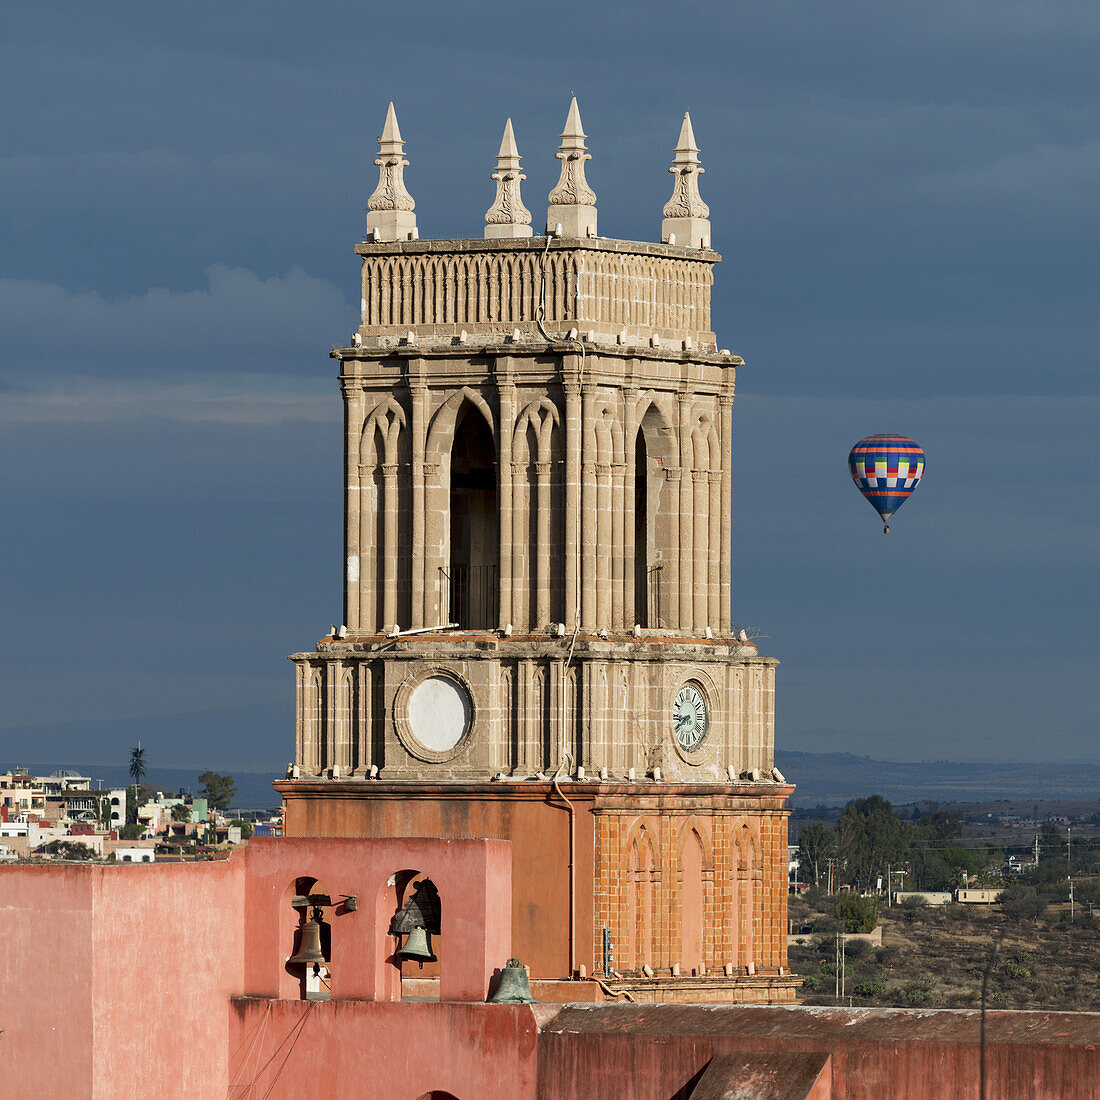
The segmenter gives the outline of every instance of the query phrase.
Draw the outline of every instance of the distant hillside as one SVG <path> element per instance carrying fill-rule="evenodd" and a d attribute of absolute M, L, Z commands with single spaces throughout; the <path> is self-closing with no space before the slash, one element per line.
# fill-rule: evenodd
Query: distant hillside
<path fill-rule="evenodd" d="M 1008 799 L 1094 799 L 1100 796 L 1100 764 L 1093 762 L 1013 763 L 984 761 L 970 762 L 906 762 L 886 761 L 844 753 L 821 754 L 776 750 L 776 763 L 787 779 L 797 785 L 793 803 L 799 807 L 841 804 L 875 792 L 898 804 L 924 800 L 951 802 Z"/>

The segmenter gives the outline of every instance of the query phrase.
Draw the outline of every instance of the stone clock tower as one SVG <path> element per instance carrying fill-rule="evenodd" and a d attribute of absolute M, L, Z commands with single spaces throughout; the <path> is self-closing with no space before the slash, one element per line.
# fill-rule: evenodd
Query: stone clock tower
<path fill-rule="evenodd" d="M 557 154 L 561 176 L 549 196 L 546 232 L 533 237 L 511 121 L 504 128 L 483 239 L 420 240 L 403 172 L 408 163 L 391 103 L 382 135 L 361 257 L 361 320 L 350 347 L 335 349 L 345 406 L 345 624 L 310 651 L 297 654 L 297 757 L 280 789 L 290 836 L 501 836 L 513 844 L 513 947 L 539 979 L 585 973 L 640 1000 L 792 1000 L 796 981 L 786 972 L 786 800 L 792 789 L 773 768 L 774 665 L 731 621 L 731 410 L 740 358 L 716 347 L 709 295 L 719 255 L 711 249 L 709 212 L 699 195 L 700 154 L 686 114 L 671 169 L 674 184 L 657 244 L 599 237 L 595 194 L 585 177 L 586 139 L 574 99 Z"/>

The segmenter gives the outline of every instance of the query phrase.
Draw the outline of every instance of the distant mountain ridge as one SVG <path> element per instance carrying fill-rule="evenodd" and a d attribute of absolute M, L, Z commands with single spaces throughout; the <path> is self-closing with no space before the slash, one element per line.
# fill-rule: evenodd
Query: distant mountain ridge
<path fill-rule="evenodd" d="M 930 800 L 945 802 L 1027 799 L 1100 798 L 1100 764 L 1092 761 L 1050 762 L 1046 763 L 981 761 L 969 762 L 909 762 L 885 761 L 847 753 L 814 753 L 776 749 L 775 762 L 787 779 L 798 786 L 793 799 L 795 806 L 840 805 L 875 792 L 896 803 Z"/>

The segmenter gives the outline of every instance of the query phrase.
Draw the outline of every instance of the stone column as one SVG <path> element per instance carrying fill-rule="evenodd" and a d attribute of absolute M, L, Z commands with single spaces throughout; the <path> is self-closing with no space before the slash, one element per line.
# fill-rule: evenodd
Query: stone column
<path fill-rule="evenodd" d="M 424 587 L 425 525 L 424 461 L 427 430 L 427 388 L 423 380 L 424 363 L 422 359 L 409 360 L 409 382 L 411 398 L 412 531 L 411 604 L 411 628 L 425 627 Z"/>
<path fill-rule="evenodd" d="M 529 526 L 530 489 L 527 463 L 516 459 L 511 463 L 511 488 L 512 496 L 511 519 L 512 524 L 511 545 L 511 594 L 513 622 L 515 626 L 528 629 L 535 625 L 531 622 L 530 591 L 531 556 L 528 536 Z"/>
<path fill-rule="evenodd" d="M 551 498 L 550 487 L 551 461 L 538 461 L 536 465 L 537 486 L 536 513 L 537 527 L 536 609 L 532 629 L 542 629 L 549 622 L 550 612 L 550 536 Z"/>
<path fill-rule="evenodd" d="M 339 719 L 336 725 L 334 763 L 339 765 L 341 776 L 345 777 L 350 774 L 352 766 L 352 758 L 355 698 L 356 694 L 353 670 L 340 666 L 338 690 L 339 696 L 338 703 Z"/>
<path fill-rule="evenodd" d="M 624 408 L 624 457 L 622 505 L 624 518 L 623 561 L 623 628 L 629 630 L 638 620 L 635 607 L 635 495 L 636 441 L 638 429 L 637 420 L 637 389 L 631 386 L 623 390 Z M 628 369 L 633 373 L 633 360 Z"/>
<path fill-rule="evenodd" d="M 358 593 L 361 565 L 360 544 L 360 484 L 358 475 L 359 443 L 364 418 L 364 394 L 359 383 L 344 378 L 341 382 L 344 400 L 345 442 L 345 555 L 344 622 L 353 633 L 359 628 L 359 600 Z"/>
<path fill-rule="evenodd" d="M 731 562 L 732 522 L 731 518 L 732 502 L 732 443 L 731 439 L 733 392 L 721 394 L 719 400 L 721 425 L 720 442 L 722 452 L 721 475 L 721 501 L 720 514 L 721 518 L 720 603 L 720 629 L 724 632 L 730 632 L 732 619 L 731 602 Z"/>
<path fill-rule="evenodd" d="M 680 465 L 678 543 L 679 576 L 675 598 L 676 618 L 671 625 L 680 630 L 690 630 L 693 625 L 693 519 L 692 445 L 690 431 L 691 397 L 688 392 L 679 392 L 677 396 L 679 411 L 679 447 Z"/>
<path fill-rule="evenodd" d="M 397 483 L 398 464 L 394 461 L 385 461 L 383 467 L 384 532 L 383 563 L 383 629 L 388 632 L 397 627 L 397 536 L 398 516 Z"/>
<path fill-rule="evenodd" d="M 360 573 L 357 587 L 359 630 L 373 634 L 381 628 L 377 620 L 377 589 L 381 573 L 380 547 L 376 546 L 377 512 L 380 503 L 375 495 L 374 466 L 360 463 L 357 467 L 360 500 L 359 529 Z"/>
<path fill-rule="evenodd" d="M 716 630 L 721 630 L 721 585 L 720 581 L 721 559 L 720 543 L 721 539 L 721 487 L 722 475 L 720 470 L 710 469 L 707 474 L 708 482 L 708 510 L 709 522 L 708 543 L 709 551 L 707 592 L 708 596 L 708 605 L 707 624 Z"/>
<path fill-rule="evenodd" d="M 299 660 L 295 662 L 296 701 L 295 749 L 294 762 L 299 768 L 304 770 L 306 759 L 306 716 L 307 712 L 306 703 L 306 685 L 308 681 L 305 675 L 305 663 Z"/>
<path fill-rule="evenodd" d="M 611 560 L 612 571 L 611 584 L 611 621 L 607 624 L 613 629 L 629 629 L 634 624 L 624 619 L 624 606 L 626 582 L 625 562 L 626 534 L 626 518 L 624 508 L 624 490 L 625 464 L 619 455 L 612 465 L 611 476 L 611 502 L 613 529 Z M 632 586 L 634 576 L 630 573 L 630 582 Z"/>
<path fill-rule="evenodd" d="M 596 444 L 594 425 L 594 397 L 592 384 L 585 383 L 582 388 L 583 425 L 582 436 L 583 443 L 582 458 L 582 515 L 579 535 L 582 567 L 581 617 L 582 627 L 589 630 L 594 628 L 596 616 L 596 559 L 599 549 L 597 545 Z"/>
<path fill-rule="evenodd" d="M 614 518 L 612 514 L 612 463 L 599 461 L 595 466 L 596 497 L 595 502 L 595 591 L 596 597 L 595 624 L 599 629 L 610 626 L 611 598 L 611 560 L 613 553 L 613 538 Z"/>
<path fill-rule="evenodd" d="M 321 694 L 324 716 L 324 740 L 318 738 L 319 754 L 318 771 L 331 767 L 336 761 L 337 743 L 339 731 L 338 712 L 338 697 L 340 690 L 338 671 L 338 663 L 334 661 L 325 661 L 324 688 Z"/>
<path fill-rule="evenodd" d="M 353 718 L 353 735 L 355 739 L 355 775 L 366 775 L 372 762 L 371 729 L 371 670 L 368 662 L 360 661 L 355 665 L 356 687 L 356 709 Z"/>
<path fill-rule="evenodd" d="M 512 596 L 513 588 L 513 538 L 512 515 L 513 506 L 512 445 L 515 415 L 515 388 L 512 358 L 502 357 L 496 361 L 496 377 L 498 393 L 498 466 L 500 473 L 499 529 L 500 531 L 499 568 L 499 623 L 501 630 L 513 620 Z M 506 134 L 510 133 L 510 121 Z"/>
<path fill-rule="evenodd" d="M 579 355 L 567 355 L 562 358 L 563 387 L 565 395 L 565 515 L 564 519 L 565 583 L 564 604 L 566 625 L 571 628 L 579 618 L 578 593 L 578 579 L 580 536 L 579 511 L 581 468 L 581 389 L 579 381 Z"/>
<path fill-rule="evenodd" d="M 708 562 L 709 552 L 708 545 L 709 523 L 708 518 L 709 494 L 708 471 L 704 469 L 694 469 L 692 473 L 693 489 L 693 525 L 694 559 L 693 624 L 696 630 L 702 630 L 707 623 L 709 573 Z"/>

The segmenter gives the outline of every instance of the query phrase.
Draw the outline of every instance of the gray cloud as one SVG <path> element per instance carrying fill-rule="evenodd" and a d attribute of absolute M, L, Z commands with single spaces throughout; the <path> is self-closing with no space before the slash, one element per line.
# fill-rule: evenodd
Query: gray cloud
<path fill-rule="evenodd" d="M 1092 746 L 1098 709 L 1091 673 L 1100 645 L 1088 600 L 1098 548 L 1096 287 L 1100 282 L 1098 55 L 1100 7 L 1080 0 L 1045 8 L 1023 0 L 895 4 L 866 0 L 813 9 L 802 3 L 665 5 L 558 4 L 554 21 L 574 32 L 548 41 L 536 16 L 496 0 L 404 6 L 245 4 L 114 5 L 111 18 L 88 6 L 47 0 L 10 11 L 0 52 L 0 148 L 0 515 L 6 527 L 0 565 L 19 582 L 0 608 L 0 697 L 21 722 L 111 715 L 112 677 L 128 667 L 117 713 L 152 714 L 260 700 L 291 685 L 281 656 L 315 638 L 339 612 L 340 403 L 328 350 L 355 326 L 356 266 L 351 250 L 374 179 L 374 142 L 388 98 L 397 100 L 422 236 L 479 235 L 493 188 L 488 176 L 505 114 L 514 116 L 535 221 L 558 171 L 553 155 L 571 90 L 579 93 L 604 234 L 655 240 L 681 111 L 690 107 L 707 172 L 702 182 L 721 252 L 713 309 L 721 343 L 745 354 L 735 415 L 735 608 L 781 659 L 780 740 L 791 748 L 855 749 L 881 756 L 1034 756 L 1034 738 L 1067 759 Z M 878 429 L 907 431 L 928 450 L 928 477 L 885 540 L 844 468 L 850 443 Z M 56 623 L 70 642 L 59 687 Z"/>
<path fill-rule="evenodd" d="M 71 292 L 55 284 L 19 279 L 0 279 L 0 322 L 9 340 L 3 356 L 8 363 L 23 368 L 30 353 L 70 371 L 89 371 L 106 375 L 159 374 L 166 365 L 186 364 L 190 369 L 302 370 L 304 355 L 314 359 L 332 336 L 352 332 L 358 317 L 341 292 L 330 284 L 295 269 L 284 276 L 261 278 L 249 271 L 213 266 L 208 270 L 206 287 L 184 292 L 154 287 L 139 295 L 108 300 L 95 291 Z"/>

